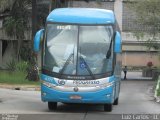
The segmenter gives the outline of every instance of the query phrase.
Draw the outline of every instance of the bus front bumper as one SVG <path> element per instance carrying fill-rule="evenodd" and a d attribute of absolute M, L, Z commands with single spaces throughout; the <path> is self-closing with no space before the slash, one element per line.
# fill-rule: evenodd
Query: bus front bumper
<path fill-rule="evenodd" d="M 67 92 L 55 90 L 46 86 L 42 84 L 41 87 L 41 95 L 42 101 L 47 102 L 56 102 L 73 103 L 89 103 L 98 104 L 113 103 L 114 99 L 114 93 L 113 95 L 114 91 L 113 92 L 114 88 L 113 86 L 107 87 L 107 88 L 92 92 Z"/>

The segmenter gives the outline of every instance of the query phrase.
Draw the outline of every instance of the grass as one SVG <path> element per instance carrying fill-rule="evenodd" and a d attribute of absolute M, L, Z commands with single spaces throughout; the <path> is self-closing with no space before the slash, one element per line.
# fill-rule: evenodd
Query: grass
<path fill-rule="evenodd" d="M 156 96 L 160 96 L 160 75 L 157 81 L 156 89 L 155 90 L 155 94 Z"/>
<path fill-rule="evenodd" d="M 17 71 L 0 71 L 0 85 L 1 83 L 6 84 L 14 84 L 29 85 L 40 85 L 40 84 L 39 80 L 38 82 L 34 81 L 29 81 L 29 80 L 24 77 L 26 77 L 26 73 L 25 72 Z"/>
<path fill-rule="evenodd" d="M 159 86 L 157 90 L 157 96 L 160 96 L 160 82 L 159 83 L 158 81 L 158 86 Z M 159 76 L 159 81 L 160 81 L 160 77 Z"/>
<path fill-rule="evenodd" d="M 158 96 L 160 96 L 160 90 L 159 88 L 157 95 Z"/>

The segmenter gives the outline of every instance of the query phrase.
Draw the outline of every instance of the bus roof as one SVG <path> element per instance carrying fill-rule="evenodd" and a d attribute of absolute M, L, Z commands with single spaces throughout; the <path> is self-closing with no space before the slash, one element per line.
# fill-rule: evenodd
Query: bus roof
<path fill-rule="evenodd" d="M 115 22 L 115 17 L 113 11 L 109 10 L 102 9 L 90 8 L 59 8 L 54 10 L 49 14 L 47 18 L 47 22 L 58 22 L 63 23 L 80 24 L 114 24 Z"/>

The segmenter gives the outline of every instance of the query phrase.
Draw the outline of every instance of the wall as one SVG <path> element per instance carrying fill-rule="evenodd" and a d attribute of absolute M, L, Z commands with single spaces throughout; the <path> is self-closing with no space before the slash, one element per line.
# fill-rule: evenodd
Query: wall
<path fill-rule="evenodd" d="M 145 66 L 148 64 L 146 63 L 150 61 L 152 62 L 154 66 L 160 66 L 160 61 L 158 55 L 157 57 L 157 53 L 151 52 L 153 53 L 143 52 L 123 52 L 122 57 L 122 65 L 125 66 L 125 65 L 128 66 Z"/>

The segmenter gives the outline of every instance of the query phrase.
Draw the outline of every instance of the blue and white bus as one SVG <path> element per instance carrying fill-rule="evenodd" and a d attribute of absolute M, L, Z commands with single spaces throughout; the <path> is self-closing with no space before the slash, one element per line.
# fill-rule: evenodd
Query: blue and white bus
<path fill-rule="evenodd" d="M 41 97 L 43 102 L 48 102 L 48 108 L 51 110 L 57 110 L 57 102 L 68 103 L 75 103 L 98 104 L 104 104 L 104 111 L 112 111 L 112 104 L 117 105 L 118 103 L 120 87 L 121 75 L 121 37 L 118 31 L 117 27 L 117 23 L 113 11 L 101 9 L 87 8 L 60 8 L 52 11 L 48 16 L 46 20 L 46 24 L 45 28 L 38 31 L 35 36 L 34 43 L 34 51 L 37 52 L 42 48 L 42 63 L 41 82 L 42 80 L 41 89 Z"/>

